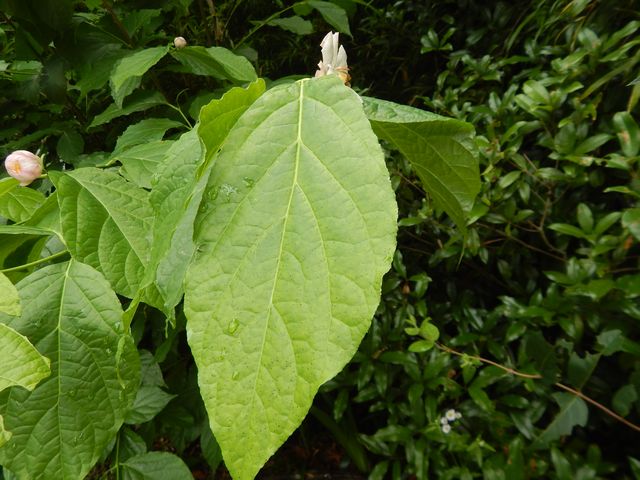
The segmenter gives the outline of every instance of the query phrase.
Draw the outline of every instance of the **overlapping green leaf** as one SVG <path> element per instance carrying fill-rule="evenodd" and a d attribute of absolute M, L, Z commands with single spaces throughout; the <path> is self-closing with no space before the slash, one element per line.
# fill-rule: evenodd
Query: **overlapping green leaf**
<path fill-rule="evenodd" d="M 183 295 L 183 281 L 187 266 L 194 252 L 193 235 L 193 226 L 210 170 L 212 156 L 224 142 L 232 127 L 240 116 L 265 90 L 264 80 L 257 80 L 246 89 L 234 88 L 228 91 L 221 99 L 213 101 L 202 109 L 200 123 L 197 130 L 186 133 L 172 146 L 164 160 L 157 182 L 154 186 L 150 199 L 156 216 L 153 232 L 153 241 L 147 281 L 155 283 L 164 300 L 165 310 L 172 311 Z M 207 132 L 203 151 L 198 132 Z"/>
<path fill-rule="evenodd" d="M 22 222 L 28 219 L 38 208 L 43 203 L 45 199 L 44 195 L 36 190 L 29 188 L 19 186 L 19 182 L 11 177 L 0 180 L 0 215 L 15 222 Z"/>
<path fill-rule="evenodd" d="M 83 478 L 90 470 L 107 444 L 118 430 L 135 396 L 139 380 L 139 360 L 133 341 L 122 328 L 120 302 L 102 275 L 91 267 L 75 261 L 44 267 L 17 284 L 21 298 L 30 300 L 24 303 L 22 315 L 18 318 L 0 314 L 0 322 L 25 335 L 41 353 L 51 360 L 51 376 L 39 384 L 32 392 L 19 388 L 12 388 L 0 394 L 0 414 L 4 417 L 5 428 L 13 434 L 11 440 L 0 449 L 0 462 L 20 478 Z"/>
<path fill-rule="evenodd" d="M 320 385 L 334 376 L 351 359 L 368 327 L 379 300 L 381 280 L 390 264 L 395 245 L 397 210 L 382 152 L 365 116 L 358 96 L 334 77 L 301 81 L 269 90 L 241 116 L 216 158 L 197 220 L 195 236 L 198 251 L 188 272 L 185 294 L 188 339 L 198 367 L 200 389 L 227 466 L 236 479 L 250 479 L 304 418 Z M 206 145 L 208 134 L 202 133 Z"/>
<path fill-rule="evenodd" d="M 185 126 L 181 123 L 167 118 L 148 118 L 129 126 L 118 138 L 113 154 L 116 155 L 134 146 L 158 141 L 163 139 L 168 129 Z"/>
<path fill-rule="evenodd" d="M 562 436 L 571 434 L 572 430 L 576 425 L 585 426 L 588 419 L 588 409 L 585 401 L 577 396 L 566 393 L 555 393 L 553 396 L 560 406 L 560 410 L 556 416 L 534 441 L 534 447 L 541 447 L 546 445 L 550 442 L 556 440 Z"/>
<path fill-rule="evenodd" d="M 89 126 L 89 128 L 95 127 L 109 122 L 115 118 L 137 112 L 144 111 L 153 107 L 166 104 L 166 102 L 161 93 L 154 91 L 141 91 L 132 94 L 124 106 L 119 106 L 114 103 L 109 106 L 101 113 L 96 115 Z"/>
<path fill-rule="evenodd" d="M 464 229 L 467 215 L 473 206 L 474 200 L 480 189 L 479 168 L 472 137 L 475 130 L 470 124 L 406 106 L 364 96 L 364 107 L 373 129 L 379 137 L 389 142 L 407 157 L 421 180 L 425 189 L 432 197 L 438 207 L 443 209 L 455 222 L 460 228 Z"/>
<path fill-rule="evenodd" d="M 11 281 L 0 271 L 0 312 L 16 316 L 20 315 L 21 311 L 20 301 L 17 290 Z"/>
<path fill-rule="evenodd" d="M 167 452 L 149 452 L 131 457 L 119 464 L 120 473 L 123 480 L 192 480 L 193 477 L 187 465 L 177 456 Z"/>
<path fill-rule="evenodd" d="M 58 190 L 58 197 L 61 213 L 61 223 L 64 239 L 73 257 L 79 261 L 89 264 L 103 273 L 116 292 L 131 298 L 135 295 L 142 281 L 149 252 L 149 233 L 152 227 L 152 212 L 148 199 L 148 192 L 136 187 L 115 173 L 95 168 L 82 168 L 64 174 L 51 172 L 51 177 Z"/>
<path fill-rule="evenodd" d="M 120 153 L 116 154 L 111 157 L 111 161 L 119 161 L 122 165 L 121 172 L 123 176 L 140 187 L 150 189 L 152 181 L 158 170 L 165 156 L 173 143 L 172 141 L 159 140 L 138 145 L 131 147 Z"/>
<path fill-rule="evenodd" d="M 0 391 L 13 386 L 19 386 L 32 391 L 40 381 L 50 375 L 50 360 L 41 355 L 25 336 L 22 335 L 12 328 L 0 322 L 0 349 L 3 353 L 3 360 L 0 372 Z"/>

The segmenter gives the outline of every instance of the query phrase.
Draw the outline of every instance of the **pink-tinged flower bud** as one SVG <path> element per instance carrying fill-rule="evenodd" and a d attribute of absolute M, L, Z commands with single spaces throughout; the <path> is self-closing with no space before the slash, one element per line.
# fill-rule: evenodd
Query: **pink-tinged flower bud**
<path fill-rule="evenodd" d="M 24 186 L 28 185 L 36 179 L 39 178 L 42 173 L 43 167 L 42 160 L 37 155 L 25 150 L 17 150 L 5 158 L 5 167 L 10 176 L 20 181 L 20 185 Z"/>
<path fill-rule="evenodd" d="M 187 41 L 181 36 L 174 38 L 174 41 L 173 41 L 175 48 L 179 49 L 183 48 L 187 46 Z"/>

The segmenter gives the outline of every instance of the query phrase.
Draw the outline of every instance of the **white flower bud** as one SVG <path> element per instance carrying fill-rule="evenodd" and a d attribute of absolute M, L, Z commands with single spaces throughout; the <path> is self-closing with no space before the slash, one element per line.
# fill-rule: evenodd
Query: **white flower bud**
<path fill-rule="evenodd" d="M 181 36 L 179 36 L 173 39 L 175 40 L 173 41 L 175 48 L 179 49 L 183 48 L 187 46 L 187 41 Z"/>
<path fill-rule="evenodd" d="M 11 176 L 19 181 L 21 186 L 25 186 L 28 185 L 36 179 L 39 178 L 42 173 L 43 167 L 42 160 L 37 155 L 25 150 L 17 150 L 5 158 L 5 167 L 10 176 Z"/>
<path fill-rule="evenodd" d="M 451 429 L 451 426 L 449 424 L 445 424 L 441 426 L 443 434 L 447 434 L 450 433 Z"/>
<path fill-rule="evenodd" d="M 445 417 L 441 417 L 440 420 L 440 424 L 443 425 L 447 424 L 448 423 L 448 419 Z"/>

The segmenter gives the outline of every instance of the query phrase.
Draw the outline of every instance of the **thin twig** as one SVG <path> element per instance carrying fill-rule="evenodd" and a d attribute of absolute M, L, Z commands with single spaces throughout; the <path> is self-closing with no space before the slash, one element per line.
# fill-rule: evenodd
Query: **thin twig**
<path fill-rule="evenodd" d="M 601 410 L 605 413 L 633 430 L 640 432 L 640 427 L 617 414 L 602 404 L 584 394 L 578 390 L 572 388 L 559 382 L 555 382 L 553 386 L 566 391 L 580 398 Z M 499 368 L 515 376 L 531 379 L 543 379 L 542 375 L 538 374 L 527 374 L 505 366 L 491 360 L 475 355 L 471 355 L 460 352 L 440 343 L 436 342 L 436 347 L 446 352 L 457 356 L 470 358 Z"/>
<path fill-rule="evenodd" d="M 59 252 L 50 256 L 33 261 L 29 263 L 13 267 L 0 270 L 1 273 L 5 273 L 27 269 L 34 266 L 56 259 L 69 254 L 69 251 L 65 250 L 66 251 Z"/>

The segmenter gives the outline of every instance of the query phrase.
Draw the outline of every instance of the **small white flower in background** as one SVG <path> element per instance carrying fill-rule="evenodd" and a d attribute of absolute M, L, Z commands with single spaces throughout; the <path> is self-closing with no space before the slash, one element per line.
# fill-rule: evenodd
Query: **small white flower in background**
<path fill-rule="evenodd" d="M 443 433 L 446 434 L 450 433 L 452 428 L 450 423 L 454 422 L 462 417 L 462 414 L 454 409 L 449 409 L 445 412 L 444 416 L 440 417 L 439 422 Z"/>
<path fill-rule="evenodd" d="M 175 40 L 173 41 L 175 48 L 179 49 L 183 48 L 187 46 L 187 41 L 181 36 L 179 36 L 173 39 Z"/>
<path fill-rule="evenodd" d="M 347 64 L 347 55 L 343 46 L 339 45 L 339 33 L 329 32 L 324 38 L 321 43 L 322 60 L 318 64 L 318 69 L 315 73 L 315 77 L 319 77 L 336 73 L 347 86 L 351 78 L 348 72 L 349 68 Z"/>
<path fill-rule="evenodd" d="M 21 186 L 27 186 L 42 174 L 43 166 L 42 160 L 37 155 L 25 150 L 17 150 L 5 158 L 5 167 L 10 176 L 19 181 Z"/>

